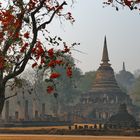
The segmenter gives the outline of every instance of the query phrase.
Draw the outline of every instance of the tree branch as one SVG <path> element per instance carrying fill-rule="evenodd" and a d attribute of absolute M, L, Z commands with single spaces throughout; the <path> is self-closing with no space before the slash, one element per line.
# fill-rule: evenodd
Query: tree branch
<path fill-rule="evenodd" d="M 8 75 L 4 77 L 4 82 L 5 84 L 8 80 L 13 78 L 22 73 L 24 70 L 28 61 L 29 60 L 31 55 L 32 49 L 33 48 L 35 43 L 36 43 L 37 35 L 37 31 L 34 35 L 33 41 L 32 42 L 30 46 L 30 49 L 29 49 L 27 54 L 25 55 L 24 60 L 20 68 L 16 71 L 14 71 Z"/>
<path fill-rule="evenodd" d="M 7 52 L 7 51 L 13 42 L 13 39 L 16 34 L 19 33 L 20 29 L 21 31 L 21 27 L 18 27 L 15 31 L 13 35 L 14 36 L 12 36 L 7 40 L 6 41 L 3 48 L 3 56 L 5 56 Z M 22 22 L 23 16 L 24 18 L 24 13 L 26 12 L 22 11 L 21 11 L 20 15 L 18 17 Z"/>
<path fill-rule="evenodd" d="M 123 5 L 123 2 L 121 2 L 117 0 L 115 0 L 116 2 L 122 5 Z"/>
<path fill-rule="evenodd" d="M 37 30 L 43 29 L 41 28 L 48 24 L 52 21 L 56 13 L 59 11 L 60 7 L 64 7 L 63 6 L 68 4 L 64 1 L 52 14 L 49 20 L 43 23 L 39 26 L 38 26 Z"/>
<path fill-rule="evenodd" d="M 6 97 L 5 100 L 6 100 L 13 97 L 17 95 L 17 93 L 14 93 L 16 94 Z"/>
<path fill-rule="evenodd" d="M 35 15 L 38 11 L 42 8 L 45 1 L 46 0 L 42 0 L 40 3 L 40 4 L 31 14 Z"/>
<path fill-rule="evenodd" d="M 23 72 L 25 68 L 27 63 L 30 58 L 32 50 L 36 42 L 37 38 L 38 31 L 37 30 L 36 24 L 35 17 L 34 13 L 31 13 L 32 23 L 33 30 L 32 28 L 33 32 L 33 38 L 29 49 L 27 53 L 27 55 L 26 53 L 23 59 L 22 65 L 20 67 L 17 71 L 13 71 L 13 72 L 4 77 L 4 82 L 5 84 L 8 80 L 13 78 L 17 76 Z"/>
<path fill-rule="evenodd" d="M 64 1 L 54 12 L 51 17 L 49 21 L 45 22 L 42 24 L 37 28 L 36 20 L 35 19 L 35 15 L 41 8 L 42 6 L 43 8 L 43 5 L 45 1 L 46 0 L 42 0 L 41 4 L 40 5 L 36 10 L 31 13 L 32 25 L 33 38 L 29 49 L 26 55 L 24 56 L 23 61 L 20 67 L 17 71 L 15 70 L 11 73 L 10 73 L 6 76 L 5 76 L 3 81 L 4 81 L 5 84 L 8 80 L 13 78 L 17 76 L 23 72 L 25 68 L 27 63 L 31 56 L 32 50 L 35 44 L 37 39 L 38 31 L 43 26 L 50 23 L 55 15 L 58 11 L 60 8 L 60 7 L 64 7 L 63 6 L 68 4 Z"/>

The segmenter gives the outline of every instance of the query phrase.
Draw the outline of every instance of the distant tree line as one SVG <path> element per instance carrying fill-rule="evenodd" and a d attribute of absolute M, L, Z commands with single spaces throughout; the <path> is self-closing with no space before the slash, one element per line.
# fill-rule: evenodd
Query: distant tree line
<path fill-rule="evenodd" d="M 41 101 L 47 102 L 47 104 L 50 109 L 50 111 L 54 111 L 55 112 L 58 105 L 59 103 L 59 108 L 63 107 L 65 105 L 73 105 L 78 103 L 80 98 L 81 94 L 85 93 L 89 90 L 92 89 L 96 74 L 96 71 L 91 71 L 83 73 L 82 73 L 80 69 L 75 66 L 73 70 L 73 74 L 72 78 L 67 78 L 64 68 L 60 66 L 59 66 L 55 68 L 61 75 L 59 78 L 54 81 L 56 86 L 56 89 L 55 93 L 51 94 L 47 93 L 47 88 L 49 84 L 45 75 L 46 70 L 37 70 L 28 75 L 28 73 L 23 76 L 23 80 L 19 81 L 18 80 L 20 87 L 20 89 L 22 84 L 20 84 L 21 81 L 28 83 L 28 85 L 33 85 L 29 87 L 28 86 L 28 91 L 26 94 L 35 94 L 32 96 L 36 96 L 37 99 Z M 121 71 L 115 75 L 119 86 L 123 91 L 130 95 L 133 100 L 134 104 L 136 104 L 140 106 L 140 74 L 138 69 L 133 75 L 131 72 L 121 70 L 123 71 Z M 72 58 L 70 62 L 74 64 L 74 60 Z M 24 92 L 25 87 L 23 87 L 23 89 L 22 93 L 25 94 Z M 24 80 L 28 78 L 26 77 L 31 77 L 27 79 L 29 80 Z"/>

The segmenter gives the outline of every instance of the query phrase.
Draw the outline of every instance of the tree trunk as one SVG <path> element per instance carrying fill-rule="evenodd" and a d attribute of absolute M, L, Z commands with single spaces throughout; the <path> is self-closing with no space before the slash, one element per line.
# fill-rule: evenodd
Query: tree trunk
<path fill-rule="evenodd" d="M 5 87 L 2 85 L 0 85 L 0 114 L 1 114 L 4 106 L 5 98 Z"/>

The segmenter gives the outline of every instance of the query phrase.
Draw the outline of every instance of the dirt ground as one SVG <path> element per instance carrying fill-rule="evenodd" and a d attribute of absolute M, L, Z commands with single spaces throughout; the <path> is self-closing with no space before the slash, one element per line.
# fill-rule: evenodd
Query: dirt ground
<path fill-rule="evenodd" d="M 58 136 L 54 135 L 10 135 L 6 134 L 8 135 L 0 135 L 0 140 L 140 140 L 140 137 L 130 137 L 114 136 L 64 136 L 66 135 L 61 136 L 57 135 Z"/>

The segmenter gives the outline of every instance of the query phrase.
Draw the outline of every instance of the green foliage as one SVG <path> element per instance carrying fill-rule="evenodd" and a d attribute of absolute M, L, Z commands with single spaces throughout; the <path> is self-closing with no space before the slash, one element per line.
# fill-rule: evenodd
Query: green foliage
<path fill-rule="evenodd" d="M 35 77 L 35 81 L 33 86 L 36 95 L 39 100 L 44 102 L 47 103 L 47 108 L 49 111 L 49 113 L 53 113 L 54 114 L 58 113 L 60 108 L 66 105 L 76 104 L 78 102 L 81 91 L 79 91 L 78 85 L 79 81 L 81 78 L 81 72 L 79 68 L 75 67 L 73 58 L 69 58 L 67 59 L 71 60 L 71 66 L 73 66 L 72 77 L 70 78 L 68 77 L 64 66 L 61 65 L 56 67 L 52 70 L 55 72 L 56 71 L 62 75 L 58 78 L 54 80 L 55 89 L 53 93 L 48 93 L 47 90 L 48 85 L 50 85 L 49 75 L 48 74 L 47 70 L 44 69 L 36 71 Z M 69 57 L 71 56 L 67 56 L 65 57 Z M 47 76 L 46 74 L 47 72 Z"/>
<path fill-rule="evenodd" d="M 137 79 L 140 75 L 140 69 L 138 69 L 134 71 L 134 75 Z"/>
<path fill-rule="evenodd" d="M 135 79 L 133 74 L 128 71 L 125 71 L 124 70 L 120 71 L 117 75 L 116 73 L 116 79 L 120 87 L 124 92 L 128 92 L 132 85 Z"/>
<path fill-rule="evenodd" d="M 95 79 L 96 71 L 91 71 L 87 72 L 83 75 L 81 77 L 78 88 L 82 91 L 80 92 L 85 92 L 91 89 L 93 85 Z"/>
<path fill-rule="evenodd" d="M 56 81 L 57 85 L 56 83 L 56 87 L 57 91 L 56 91 L 58 94 L 58 98 L 59 102 L 61 102 L 63 104 L 72 104 L 76 103 L 80 94 L 79 86 L 78 84 L 81 77 L 81 72 L 79 68 L 75 67 L 73 69 L 73 74 L 72 78 L 68 78 L 66 75 L 65 70 L 61 67 L 57 67 L 57 71 L 61 74 L 61 78 L 60 76 Z"/>
<path fill-rule="evenodd" d="M 130 95 L 133 100 L 135 104 L 140 106 L 140 77 L 138 77 L 135 81 L 132 88 L 130 92 L 131 94 Z"/>

